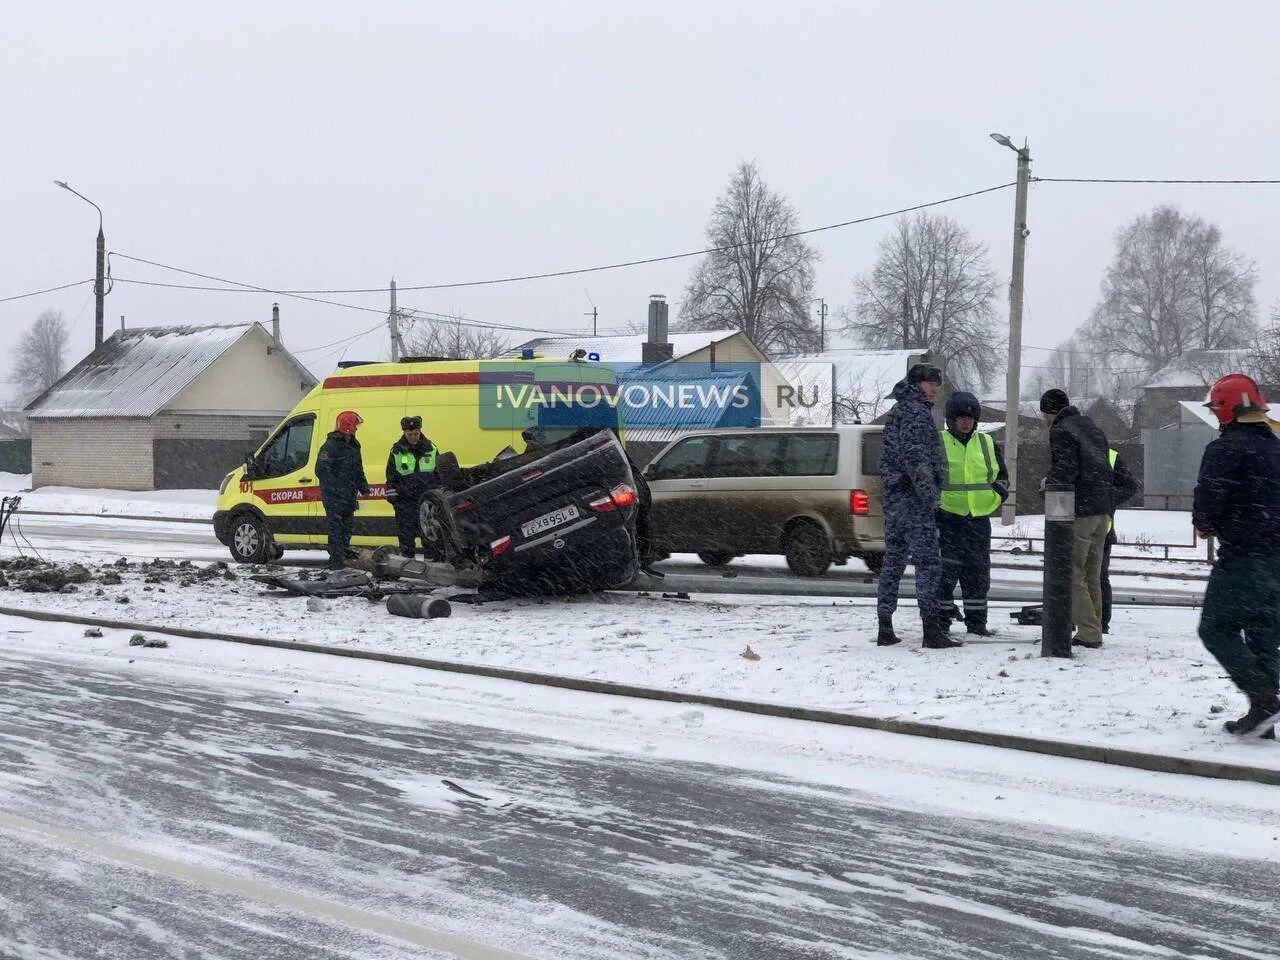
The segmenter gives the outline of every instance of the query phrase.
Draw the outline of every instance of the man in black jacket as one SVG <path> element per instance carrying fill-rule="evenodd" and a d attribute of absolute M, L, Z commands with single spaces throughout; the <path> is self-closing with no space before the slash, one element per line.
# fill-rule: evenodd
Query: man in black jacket
<path fill-rule="evenodd" d="M 1245 715 L 1223 725 L 1230 734 L 1274 738 L 1274 725 L 1280 718 L 1280 443 L 1267 420 L 1268 407 L 1256 382 L 1241 373 L 1222 377 L 1211 389 L 1207 404 L 1221 423 L 1221 436 L 1206 446 L 1194 495 L 1192 523 L 1200 537 L 1217 536 L 1220 548 L 1206 588 L 1199 631 L 1204 646 L 1214 655 L 1250 703 Z"/>
<path fill-rule="evenodd" d="M 329 434 L 318 455 L 316 467 L 322 501 L 328 521 L 329 570 L 343 570 L 353 531 L 358 495 L 368 496 L 370 492 L 363 468 L 360 444 L 354 436 L 362 419 L 354 411 L 345 411 L 337 415 L 334 431 Z"/>
<path fill-rule="evenodd" d="M 419 513 L 422 497 L 429 490 L 439 487 L 440 483 L 437 473 L 437 449 L 431 440 L 422 434 L 422 417 L 417 414 L 401 418 L 402 437 L 392 445 L 386 467 L 386 497 L 391 502 L 396 518 L 398 538 L 402 555 L 410 559 L 415 557 L 416 541 L 421 537 Z M 423 540 L 424 558 L 435 559 L 434 545 Z"/>
<path fill-rule="evenodd" d="M 1102 431 L 1070 402 L 1066 393 L 1058 388 L 1044 392 L 1039 407 L 1050 432 L 1050 471 L 1045 484 L 1068 484 L 1074 487 L 1075 520 L 1073 526 L 1072 615 L 1077 631 L 1074 644 L 1095 649 L 1102 645 L 1102 624 L 1101 569 L 1106 538 L 1113 508 L 1113 473 L 1109 460 L 1109 443 Z"/>

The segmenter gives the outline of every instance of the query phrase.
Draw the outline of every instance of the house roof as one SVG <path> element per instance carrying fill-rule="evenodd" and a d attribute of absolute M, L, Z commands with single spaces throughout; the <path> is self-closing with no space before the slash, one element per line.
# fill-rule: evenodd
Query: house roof
<path fill-rule="evenodd" d="M 118 331 L 26 407 L 29 418 L 152 417 L 173 401 L 182 391 L 240 341 L 257 330 L 270 340 L 270 335 L 258 322 L 216 326 L 166 326 Z M 314 376 L 283 348 L 278 349 L 297 369 L 305 381 L 315 382 Z"/>
<path fill-rule="evenodd" d="M 1204 387 L 1221 375 L 1243 365 L 1249 352 L 1247 348 L 1214 350 L 1189 350 L 1164 367 L 1156 371 L 1142 389 L 1177 388 L 1191 388 Z"/>
<path fill-rule="evenodd" d="M 646 333 L 621 336 L 593 337 L 549 337 L 530 340 L 511 349 L 510 356 L 519 356 L 523 349 L 530 348 L 550 357 L 561 356 L 567 358 L 573 350 L 580 348 L 599 355 L 600 361 L 608 363 L 639 363 L 643 361 L 642 348 L 647 339 Z M 722 342 L 742 332 L 735 329 L 670 333 L 667 340 L 673 345 L 673 358 L 678 360 L 712 344 Z"/>

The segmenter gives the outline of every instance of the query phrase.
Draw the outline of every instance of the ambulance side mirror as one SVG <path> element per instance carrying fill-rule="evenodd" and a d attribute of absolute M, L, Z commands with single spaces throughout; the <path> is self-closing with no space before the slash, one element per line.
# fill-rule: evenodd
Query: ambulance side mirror
<path fill-rule="evenodd" d="M 245 454 L 243 479 L 250 480 L 255 479 L 254 474 L 254 466 L 253 453 L 251 452 Z"/>

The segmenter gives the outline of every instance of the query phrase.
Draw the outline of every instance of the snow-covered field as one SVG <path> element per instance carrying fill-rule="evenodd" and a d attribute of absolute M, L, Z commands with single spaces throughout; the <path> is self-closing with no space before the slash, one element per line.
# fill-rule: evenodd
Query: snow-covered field
<path fill-rule="evenodd" d="M 49 486 L 33 491 L 28 490 L 32 478 L 29 474 L 0 473 L 0 494 L 22 496 L 22 510 L 48 512 L 111 516 L 121 515 L 211 520 L 217 495 L 216 490 L 169 490 L 141 492 Z"/>
<path fill-rule="evenodd" d="M 992 618 L 1001 635 L 948 651 L 921 650 L 918 619 L 906 608 L 897 617 L 905 642 L 893 648 L 876 648 L 873 610 L 867 601 L 805 601 L 784 598 L 700 597 L 689 600 L 622 594 L 554 600 L 505 601 L 479 606 L 456 604 L 449 620 L 421 621 L 391 617 L 380 603 L 350 598 L 324 601 L 324 612 L 309 612 L 305 599 L 273 594 L 246 578 L 248 567 L 197 577 L 204 565 L 160 568 L 131 564 L 91 566 L 92 580 L 67 593 L 0 592 L 0 604 L 205 629 L 645 685 L 680 691 L 822 708 L 1280 768 L 1280 751 L 1274 743 L 1237 740 L 1221 730 L 1221 721 L 1243 712 L 1244 704 L 1196 637 L 1197 610 L 1120 608 L 1102 650 L 1079 650 L 1070 662 L 1039 657 L 1039 629 L 1014 625 L 1003 608 Z M 748 647 L 759 659 L 743 657 Z"/>

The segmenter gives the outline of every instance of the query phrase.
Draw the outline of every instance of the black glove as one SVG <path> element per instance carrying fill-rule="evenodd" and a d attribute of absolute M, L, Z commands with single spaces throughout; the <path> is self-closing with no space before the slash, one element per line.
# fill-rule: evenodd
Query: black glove
<path fill-rule="evenodd" d="M 1002 504 L 1007 501 L 1009 494 L 1008 485 L 1002 482 L 996 482 L 991 485 L 993 489 L 999 496 Z"/>

